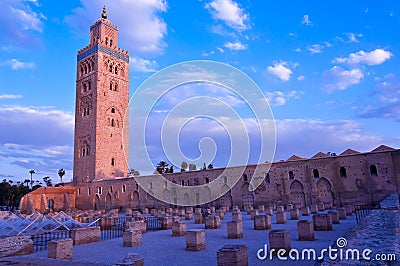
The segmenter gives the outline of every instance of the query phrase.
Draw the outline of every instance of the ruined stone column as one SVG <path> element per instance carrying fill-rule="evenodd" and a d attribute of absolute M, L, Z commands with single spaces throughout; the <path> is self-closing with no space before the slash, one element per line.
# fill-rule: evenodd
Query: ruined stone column
<path fill-rule="evenodd" d="M 217 253 L 217 265 L 220 266 L 247 266 L 248 264 L 248 254 L 247 247 L 244 245 L 225 245 L 225 246 L 218 250 Z"/>
<path fill-rule="evenodd" d="M 269 233 L 269 245 L 270 249 L 275 249 L 275 251 L 278 251 L 279 249 L 283 249 L 289 252 L 291 248 L 290 234 L 288 230 L 280 229 L 276 229 L 278 230 L 271 230 Z"/>
<path fill-rule="evenodd" d="M 299 241 L 311 241 L 315 240 L 314 234 L 314 230 L 313 223 L 312 221 L 305 220 L 301 220 L 297 222 L 297 228 Z"/>

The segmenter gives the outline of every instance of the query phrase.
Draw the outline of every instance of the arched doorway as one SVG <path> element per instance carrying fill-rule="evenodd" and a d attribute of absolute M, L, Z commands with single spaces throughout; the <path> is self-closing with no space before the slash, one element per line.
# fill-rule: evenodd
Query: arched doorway
<path fill-rule="evenodd" d="M 305 200 L 304 186 L 297 180 L 296 180 L 292 182 L 290 186 L 290 192 L 291 200 L 292 204 L 297 204 L 301 206 L 305 206 L 306 205 Z"/>
<path fill-rule="evenodd" d="M 48 208 L 53 211 L 54 211 L 54 200 L 53 199 L 49 199 L 48 202 Z"/>
<path fill-rule="evenodd" d="M 190 199 L 188 194 L 186 193 L 185 192 L 183 200 L 185 205 L 190 205 Z"/>
<path fill-rule="evenodd" d="M 112 197 L 110 193 L 108 193 L 106 197 L 105 204 L 105 209 L 107 210 L 111 210 L 113 206 L 112 205 Z"/>
<path fill-rule="evenodd" d="M 249 183 L 247 182 L 246 181 L 242 187 L 242 208 L 244 208 L 250 206 L 254 206 L 254 196 L 252 192 L 253 191 L 249 191 Z"/>
<path fill-rule="evenodd" d="M 333 198 L 332 194 L 331 185 L 329 181 L 325 178 L 321 178 L 317 183 L 317 198 L 319 202 L 326 203 L 333 203 Z"/>
<path fill-rule="evenodd" d="M 206 186 L 206 187 L 203 188 L 202 192 L 202 196 L 201 201 L 204 201 L 201 203 L 209 203 L 211 200 L 211 192 L 210 188 Z"/>
<path fill-rule="evenodd" d="M 101 208 L 100 203 L 100 199 L 99 195 L 96 194 L 94 200 L 94 205 L 93 209 L 96 210 L 100 210 Z"/>
<path fill-rule="evenodd" d="M 219 199 L 219 207 L 223 206 L 227 207 L 227 206 L 231 207 L 232 205 L 232 199 L 231 195 L 230 188 L 228 185 L 224 184 L 221 189 L 221 195 L 222 195 Z"/>
<path fill-rule="evenodd" d="M 139 195 L 138 191 L 134 191 L 133 194 L 133 198 L 132 196 L 133 202 L 133 208 L 139 208 Z"/>

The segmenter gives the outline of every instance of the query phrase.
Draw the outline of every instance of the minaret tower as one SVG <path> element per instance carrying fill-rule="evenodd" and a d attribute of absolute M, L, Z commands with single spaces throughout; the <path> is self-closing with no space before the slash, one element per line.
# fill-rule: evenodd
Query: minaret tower
<path fill-rule="evenodd" d="M 97 179 L 122 177 L 128 175 L 128 164 L 123 152 L 127 153 L 127 141 L 123 139 L 123 129 L 127 134 L 128 122 L 123 119 L 128 108 L 129 96 L 129 53 L 118 48 L 118 27 L 112 24 L 107 18 L 105 6 L 100 19 L 90 26 L 90 44 L 78 52 L 77 59 L 76 94 L 75 125 L 74 152 L 74 171 L 73 176 L 75 184 L 90 181 Z"/>

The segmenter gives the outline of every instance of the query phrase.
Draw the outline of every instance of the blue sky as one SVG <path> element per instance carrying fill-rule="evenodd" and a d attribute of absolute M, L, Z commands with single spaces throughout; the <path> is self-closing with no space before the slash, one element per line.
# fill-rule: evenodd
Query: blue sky
<path fill-rule="evenodd" d="M 318 1 L 254 1 L 216 0 L 200 1 L 171 1 L 151 0 L 131 1 L 115 0 L 111 1 L 85 0 L 56 1 L 46 0 L 1 0 L 0 5 L 2 12 L 0 19 L 0 119 L 0 178 L 22 180 L 29 177 L 29 169 L 36 169 L 36 180 L 49 175 L 56 181 L 58 168 L 67 169 L 66 180 L 72 177 L 74 106 L 75 102 L 76 52 L 89 43 L 89 26 L 100 17 L 102 6 L 107 5 L 109 20 L 119 26 L 120 47 L 130 51 L 131 94 L 148 77 L 164 67 L 187 60 L 207 59 L 226 63 L 240 69 L 254 80 L 268 98 L 276 120 L 277 136 L 277 148 L 275 160 L 287 159 L 293 154 L 309 157 L 320 151 L 340 153 L 348 148 L 366 152 L 381 144 L 400 148 L 399 125 L 400 101 L 400 39 L 397 35 L 400 24 L 400 4 L 394 1 L 332 1 L 322 4 Z M 204 131 L 200 133 L 182 134 L 181 144 L 206 136 Z M 154 144 L 154 160 L 162 159 L 161 148 Z M 187 153 L 196 153 L 195 144 L 187 147 Z M 214 165 L 223 166 L 224 160 L 216 158 Z M 221 138 L 215 143 L 225 143 Z"/>

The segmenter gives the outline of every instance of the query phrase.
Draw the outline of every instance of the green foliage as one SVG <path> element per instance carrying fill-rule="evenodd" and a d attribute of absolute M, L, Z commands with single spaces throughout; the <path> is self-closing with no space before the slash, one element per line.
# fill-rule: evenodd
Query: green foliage
<path fill-rule="evenodd" d="M 11 206 L 18 207 L 21 199 L 24 195 L 30 192 L 29 187 L 24 185 L 25 182 L 23 183 L 18 182 L 17 184 L 13 184 L 13 181 L 4 179 L 2 183 L 0 183 L 0 206 Z"/>

